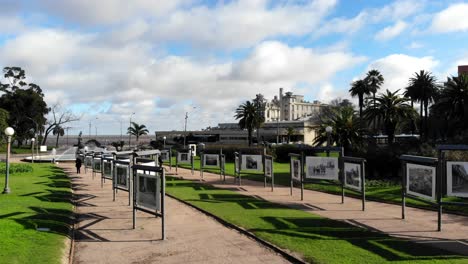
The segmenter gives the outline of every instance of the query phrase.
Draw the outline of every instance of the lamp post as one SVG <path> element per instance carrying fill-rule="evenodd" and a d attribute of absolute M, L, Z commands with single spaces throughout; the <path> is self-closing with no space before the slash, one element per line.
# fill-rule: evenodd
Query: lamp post
<path fill-rule="evenodd" d="M 163 148 L 165 149 L 166 136 L 163 136 Z"/>
<path fill-rule="evenodd" d="M 330 126 L 327 126 L 325 129 L 325 130 L 327 134 L 327 148 L 328 148 L 331 146 L 331 134 L 333 130 L 334 129 Z M 330 152 L 330 151 L 331 150 L 327 149 L 326 154 L 327 152 L 327 157 L 329 156 Z"/>
<path fill-rule="evenodd" d="M 10 193 L 10 189 L 8 185 L 9 181 L 9 158 L 10 152 L 11 138 L 14 134 L 14 129 L 10 127 L 7 127 L 4 131 L 4 132 L 7 137 L 7 143 L 6 162 L 6 170 L 5 187 L 3 191 L 3 194 L 7 194 Z"/>
<path fill-rule="evenodd" d="M 32 155 L 31 162 L 34 163 L 34 146 L 35 138 L 31 138 L 31 149 Z"/>
<path fill-rule="evenodd" d="M 183 146 L 185 150 L 186 142 L 186 132 L 187 126 L 188 112 L 186 112 L 185 117 L 184 133 L 184 137 Z"/>
<path fill-rule="evenodd" d="M 135 113 L 134 112 L 130 115 L 129 122 L 129 129 L 131 126 L 132 120 L 131 122 L 132 118 L 132 117 Z M 128 131 L 129 135 L 129 144 L 128 142 L 129 146 L 130 148 L 131 142 L 131 135 L 130 131 Z"/>

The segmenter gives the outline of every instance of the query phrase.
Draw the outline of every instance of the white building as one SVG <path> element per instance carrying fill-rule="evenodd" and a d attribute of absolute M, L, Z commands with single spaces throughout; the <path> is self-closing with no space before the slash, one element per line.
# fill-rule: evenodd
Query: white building
<path fill-rule="evenodd" d="M 319 101 L 315 101 L 312 103 L 305 101 L 303 95 L 295 95 L 290 92 L 286 92 L 283 96 L 283 88 L 279 88 L 279 99 L 276 95 L 272 101 L 267 100 L 266 104 L 265 113 L 265 122 L 280 121 L 291 121 L 303 119 L 311 117 L 315 114 L 319 113 L 321 106 L 324 106 Z"/>

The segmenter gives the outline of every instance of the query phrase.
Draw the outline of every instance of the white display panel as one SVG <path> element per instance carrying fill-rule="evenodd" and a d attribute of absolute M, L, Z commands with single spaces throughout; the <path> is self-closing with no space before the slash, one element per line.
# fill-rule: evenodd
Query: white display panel
<path fill-rule="evenodd" d="M 468 197 L 468 162 L 463 162 L 447 161 L 447 195 L 449 196 L 464 197 Z"/>
<path fill-rule="evenodd" d="M 305 160 L 305 179 L 316 179 L 335 180 L 339 180 L 339 173 L 338 158 L 334 157 L 322 157 L 308 156 Z"/>
<path fill-rule="evenodd" d="M 361 176 L 362 178 L 361 169 L 361 164 L 344 162 L 344 180 L 345 186 L 354 189 L 358 191 L 361 191 L 362 187 Z"/>
<path fill-rule="evenodd" d="M 242 155 L 242 170 L 248 170 L 263 171 L 263 168 L 262 155 L 244 155 L 246 154 Z"/>
<path fill-rule="evenodd" d="M 436 168 L 431 166 L 427 166 L 409 163 L 408 162 L 406 166 L 407 180 L 407 193 L 416 196 L 428 199 L 435 200 L 436 172 Z"/>

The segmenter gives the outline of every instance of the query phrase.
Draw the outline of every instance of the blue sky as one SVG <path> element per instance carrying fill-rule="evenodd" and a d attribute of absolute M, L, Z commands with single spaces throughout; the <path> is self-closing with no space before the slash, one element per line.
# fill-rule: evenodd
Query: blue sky
<path fill-rule="evenodd" d="M 89 1 L 81 0 L 56 1 L 52 0 L 32 1 L 3 0 L 0 15 L 0 66 L 21 66 L 26 70 L 29 80 L 43 87 L 48 105 L 60 104 L 63 111 L 69 110 L 82 117 L 81 121 L 71 124 L 70 134 L 87 133 L 89 122 L 98 127 L 98 134 L 120 134 L 120 123 L 127 123 L 132 112 L 136 113 L 132 119 L 147 126 L 153 134 L 155 130 L 178 130 L 183 128 L 185 112 L 189 112 L 189 129 L 197 129 L 233 121 L 234 109 L 242 102 L 262 92 L 269 100 L 278 93 L 279 88 L 305 95 L 306 99 L 327 102 L 338 97 L 348 98 L 349 84 L 374 68 L 381 71 L 385 79 L 384 89 L 396 90 L 404 88 L 413 73 L 422 69 L 430 71 L 442 81 L 449 75 L 456 75 L 456 65 L 468 64 L 468 15 L 468 1 L 405 1 L 257 0 L 219 1 L 184 0 L 165 1 L 139 0 L 130 1 L 118 0 Z"/>

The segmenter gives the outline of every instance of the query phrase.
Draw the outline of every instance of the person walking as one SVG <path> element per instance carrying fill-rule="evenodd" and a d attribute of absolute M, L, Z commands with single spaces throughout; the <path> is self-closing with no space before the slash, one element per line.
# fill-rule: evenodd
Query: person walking
<path fill-rule="evenodd" d="M 80 174 L 80 169 L 82 165 L 82 162 L 80 158 L 78 157 L 77 156 L 75 163 L 75 164 L 77 170 L 77 174 Z"/>

